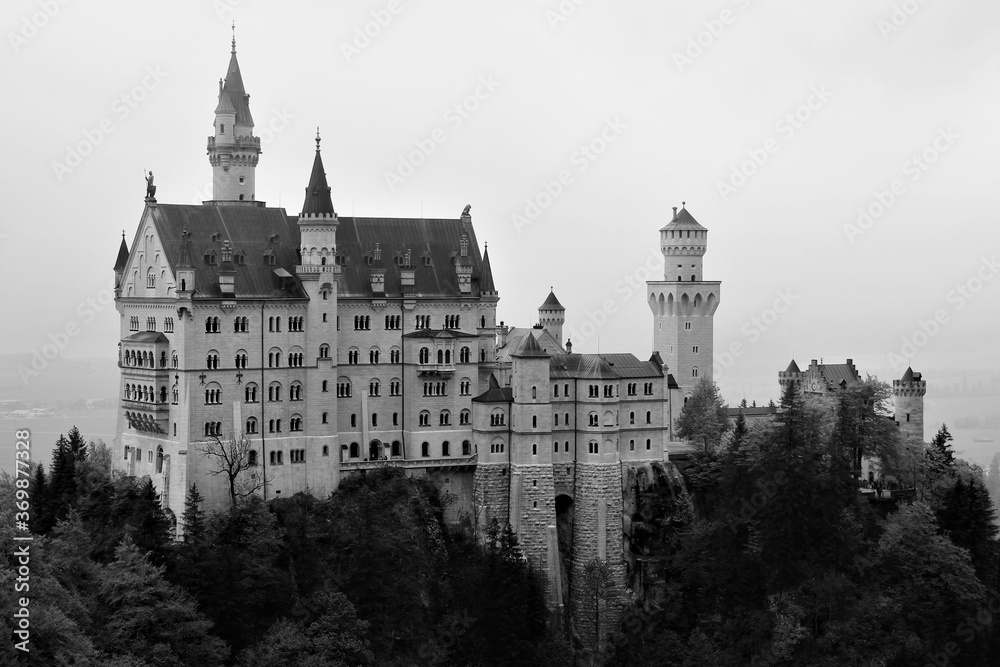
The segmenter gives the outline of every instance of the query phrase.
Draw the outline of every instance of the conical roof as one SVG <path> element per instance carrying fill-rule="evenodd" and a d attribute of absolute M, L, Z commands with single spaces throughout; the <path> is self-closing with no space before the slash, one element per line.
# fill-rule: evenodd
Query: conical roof
<path fill-rule="evenodd" d="M 911 367 L 908 367 L 904 373 L 901 379 L 904 382 L 911 382 L 914 378 L 914 374 Z"/>
<path fill-rule="evenodd" d="M 316 151 L 309 182 L 307 187 L 301 215 L 335 215 L 331 197 L 331 189 L 328 185 L 320 151 L 320 138 L 317 130 L 316 145 Z"/>
<path fill-rule="evenodd" d="M 482 265 L 482 273 L 480 281 L 480 292 L 495 292 L 496 290 L 494 284 L 489 257 L 488 252 L 488 248 L 484 249 Z"/>
<path fill-rule="evenodd" d="M 130 254 L 126 243 L 124 231 L 123 234 L 115 266 L 113 271 L 123 271 L 125 268 Z"/>
<path fill-rule="evenodd" d="M 697 222 L 689 212 L 683 206 L 678 212 L 675 208 L 674 218 L 670 222 L 659 231 L 670 230 L 679 230 L 677 229 L 692 230 L 707 231 L 707 229 Z"/>
<path fill-rule="evenodd" d="M 790 373 L 797 373 L 801 372 L 797 364 L 793 358 L 785 372 Z"/>
<path fill-rule="evenodd" d="M 529 333 L 524 342 L 519 350 L 510 356 L 523 358 L 536 357 L 547 358 L 551 356 L 542 349 L 534 337 L 533 333 Z"/>
<path fill-rule="evenodd" d="M 550 292 L 544 303 L 540 306 L 539 310 L 565 310 L 554 294 L 554 292 L 550 288 Z"/>

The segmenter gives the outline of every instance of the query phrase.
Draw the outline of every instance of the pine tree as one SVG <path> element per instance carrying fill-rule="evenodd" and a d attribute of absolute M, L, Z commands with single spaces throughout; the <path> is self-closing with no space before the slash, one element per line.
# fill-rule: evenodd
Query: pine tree
<path fill-rule="evenodd" d="M 684 404 L 677 421 L 677 432 L 679 436 L 702 446 L 706 452 L 718 445 L 722 435 L 728 428 L 728 412 L 724 406 L 716 383 L 707 377 L 702 377 L 695 386 L 692 396 Z"/>
<path fill-rule="evenodd" d="M 36 534 L 44 535 L 48 533 L 54 525 L 51 508 L 50 492 L 43 466 L 40 462 L 36 467 L 32 480 L 30 494 L 32 511 L 30 519 L 31 523 L 31 531 Z"/>
<path fill-rule="evenodd" d="M 931 444 L 939 455 L 940 461 L 949 468 L 954 466 L 954 453 L 951 444 L 953 438 L 945 424 L 943 424 L 932 440 Z"/>
<path fill-rule="evenodd" d="M 132 515 L 126 527 L 126 531 L 138 549 L 148 554 L 152 562 L 158 565 L 164 563 L 168 546 L 173 539 L 171 522 L 161 506 L 160 498 L 151 479 L 147 477 L 141 482 L 136 500 L 132 507 Z"/>
<path fill-rule="evenodd" d="M 184 532 L 183 539 L 185 543 L 192 544 L 199 544 L 204 540 L 206 527 L 205 522 L 205 512 L 200 508 L 205 498 L 198 492 L 196 484 L 192 484 L 189 489 L 185 504 L 185 510 L 183 514 L 183 520 Z"/>

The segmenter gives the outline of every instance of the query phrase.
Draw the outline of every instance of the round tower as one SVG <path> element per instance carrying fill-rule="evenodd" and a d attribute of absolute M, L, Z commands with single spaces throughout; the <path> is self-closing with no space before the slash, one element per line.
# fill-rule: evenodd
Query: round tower
<path fill-rule="evenodd" d="M 538 310 L 539 323 L 557 342 L 561 346 L 563 345 L 562 336 L 562 330 L 565 320 L 565 309 L 558 300 L 550 287 L 550 293 Z"/>
<path fill-rule="evenodd" d="M 924 442 L 923 411 L 923 398 L 926 392 L 926 381 L 922 381 L 922 374 L 914 372 L 909 366 L 901 379 L 893 381 L 893 392 L 895 411 L 895 420 L 904 438 L 914 438 L 921 442 Z"/>
<path fill-rule="evenodd" d="M 654 351 L 658 353 L 680 389 L 681 396 L 688 397 L 701 377 L 713 379 L 714 365 L 713 338 L 715 313 L 721 297 L 721 281 L 704 281 L 702 264 L 707 248 L 707 230 L 683 206 L 679 211 L 675 206 L 672 220 L 659 230 L 661 250 L 664 258 L 664 275 L 661 281 L 647 281 L 647 300 L 654 316 Z"/>
<path fill-rule="evenodd" d="M 255 171 L 261 151 L 260 139 L 252 134 L 254 124 L 249 106 L 249 95 L 245 90 L 236 54 L 235 37 L 232 42 L 231 58 L 226 77 L 219 84 L 219 101 L 215 111 L 214 134 L 208 138 L 207 151 L 213 170 L 213 201 L 255 201 Z"/>

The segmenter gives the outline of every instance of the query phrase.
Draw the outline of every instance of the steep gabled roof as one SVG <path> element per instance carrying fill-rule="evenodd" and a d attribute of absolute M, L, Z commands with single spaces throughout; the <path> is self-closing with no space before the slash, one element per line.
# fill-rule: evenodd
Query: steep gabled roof
<path fill-rule="evenodd" d="M 474 229 L 459 219 L 368 218 L 340 217 L 337 234 L 339 256 L 342 261 L 339 285 L 339 297 L 356 297 L 371 298 L 370 267 L 365 256 L 378 243 L 384 258 L 403 257 L 409 249 L 415 277 L 414 286 L 406 289 L 405 296 L 428 297 L 456 297 L 477 298 L 483 290 L 482 285 L 483 261 L 479 254 Z M 459 248 L 463 232 L 469 235 L 469 255 L 472 266 L 472 288 L 470 294 L 463 294 L 458 286 L 456 268 L 452 261 L 452 253 Z M 402 267 L 396 261 L 386 262 L 384 288 L 386 297 L 399 297 L 404 294 L 400 274 Z"/>
<path fill-rule="evenodd" d="M 231 242 L 234 254 L 243 251 L 246 263 L 235 267 L 235 294 L 236 298 L 306 297 L 296 279 L 278 277 L 277 269 L 292 270 L 297 263 L 299 232 L 294 218 L 288 218 L 283 209 L 259 207 L 158 204 L 147 209 L 155 227 L 169 265 L 175 270 L 189 263 L 195 271 L 196 297 L 217 298 L 222 296 L 218 286 L 219 264 L 207 264 L 203 258 L 212 253 L 221 261 L 223 238 Z M 275 261 L 272 265 L 266 260 L 266 256 L 273 256 Z M 189 233 L 185 243 L 185 230 Z"/>
<path fill-rule="evenodd" d="M 840 385 L 842 381 L 847 385 L 851 385 L 860 382 L 860 378 L 855 369 L 851 364 L 820 364 L 818 367 L 821 374 L 828 383 L 835 385 Z"/>

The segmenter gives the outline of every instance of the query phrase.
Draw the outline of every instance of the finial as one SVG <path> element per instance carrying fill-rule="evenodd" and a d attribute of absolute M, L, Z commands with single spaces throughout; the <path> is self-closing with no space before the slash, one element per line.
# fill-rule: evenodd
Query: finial
<path fill-rule="evenodd" d="M 125 231 L 123 228 L 122 235 L 123 241 L 125 238 Z"/>
<path fill-rule="evenodd" d="M 682 201 L 682 207 L 683 209 L 686 205 L 686 202 L 684 201 Z"/>
<path fill-rule="evenodd" d="M 232 54 L 235 55 L 236 53 L 235 27 L 235 21 L 233 21 L 232 26 L 233 37 L 232 40 Z"/>
<path fill-rule="evenodd" d="M 318 153 L 320 150 L 320 143 L 321 139 L 320 134 L 320 129 L 318 125 L 315 142 L 316 140 L 316 149 Z"/>

